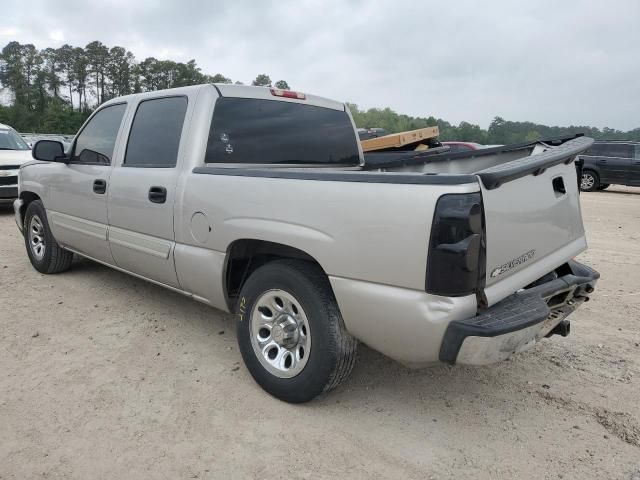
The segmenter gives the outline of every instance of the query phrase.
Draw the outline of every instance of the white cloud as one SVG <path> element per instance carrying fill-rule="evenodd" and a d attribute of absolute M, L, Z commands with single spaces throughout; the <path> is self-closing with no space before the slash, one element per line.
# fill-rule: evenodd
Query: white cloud
<path fill-rule="evenodd" d="M 54 41 L 58 43 L 63 42 L 65 38 L 63 31 L 59 30 L 55 30 L 50 32 L 49 33 L 49 38 Z"/>
<path fill-rule="evenodd" d="M 259 73 L 268 73 L 272 79 L 285 79 L 295 89 L 356 103 L 363 107 L 390 107 L 399 112 L 423 116 L 435 115 L 456 123 L 467 120 L 486 127 L 496 114 L 511 119 L 561 125 L 578 124 L 628 129 L 640 127 L 640 64 L 638 60 L 640 0 L 626 0 L 604 3 L 599 0 L 495 0 L 491 1 L 381 0 L 376 2 L 361 0 L 299 0 L 294 3 L 276 1 L 166 0 L 158 4 L 147 0 L 136 2 L 129 1 L 37 0 L 26 10 L 20 0 L 4 0 L 3 10 L 12 12 L 7 22 L 15 30 L 1 38 L 35 44 L 39 48 L 60 46 L 63 41 L 81 47 L 94 40 L 129 48 L 139 60 L 149 56 L 187 61 L 193 57 L 205 73 L 219 73 L 248 83 Z M 49 37 L 50 25 L 61 25 L 58 38 Z"/>
<path fill-rule="evenodd" d="M 0 25 L 0 36 L 8 37 L 12 37 L 18 35 L 20 31 L 18 28 L 14 27 L 1 27 Z"/>

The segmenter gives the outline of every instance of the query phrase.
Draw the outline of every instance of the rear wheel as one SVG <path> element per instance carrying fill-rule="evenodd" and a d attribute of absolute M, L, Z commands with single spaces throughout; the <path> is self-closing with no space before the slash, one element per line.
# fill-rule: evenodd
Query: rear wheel
<path fill-rule="evenodd" d="M 57 243 L 51 232 L 44 207 L 40 199 L 30 203 L 26 210 L 24 221 L 24 236 L 25 244 L 29 258 L 34 268 L 40 272 L 47 274 L 59 273 L 69 269 L 74 255 L 70 252 L 61 248 Z"/>
<path fill-rule="evenodd" d="M 347 378 L 352 369 L 355 360 L 357 341 L 347 332 L 327 278 L 320 268 L 309 262 L 294 260 L 277 260 L 258 268 L 249 278 L 242 289 L 237 309 L 238 314 L 237 335 L 240 350 L 248 370 L 259 385 L 270 394 L 282 400 L 293 403 L 306 402 L 334 388 Z"/>
<path fill-rule="evenodd" d="M 584 170 L 582 173 L 580 188 L 583 191 L 591 192 L 597 190 L 599 186 L 599 178 L 597 174 L 593 171 L 589 170 Z"/>

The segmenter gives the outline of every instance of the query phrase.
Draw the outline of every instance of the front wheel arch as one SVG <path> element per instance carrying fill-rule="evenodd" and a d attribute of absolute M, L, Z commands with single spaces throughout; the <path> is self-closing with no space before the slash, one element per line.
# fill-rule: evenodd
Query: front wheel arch
<path fill-rule="evenodd" d="M 52 274 L 64 272 L 70 268 L 73 258 L 73 253 L 60 247 L 54 237 L 50 229 L 46 212 L 43 204 L 39 199 L 31 202 L 25 210 L 25 216 L 23 221 L 24 227 L 24 241 L 29 259 L 34 268 L 41 273 L 46 274 Z"/>
<path fill-rule="evenodd" d="M 22 225 L 24 226 L 25 215 L 28 207 L 31 203 L 37 200 L 42 201 L 40 196 L 32 192 L 28 191 L 21 191 L 19 198 L 24 202 L 20 209 L 20 216 Z"/>

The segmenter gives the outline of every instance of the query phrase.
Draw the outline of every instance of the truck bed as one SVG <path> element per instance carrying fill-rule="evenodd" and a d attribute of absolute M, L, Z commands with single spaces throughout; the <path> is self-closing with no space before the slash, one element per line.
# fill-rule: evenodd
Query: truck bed
<path fill-rule="evenodd" d="M 568 137 L 562 137 L 464 152 L 452 153 L 445 147 L 434 148 L 423 152 L 408 151 L 404 152 L 372 152 L 364 154 L 365 162 L 364 169 L 369 171 L 392 172 L 414 172 L 428 174 L 442 174 L 479 175 L 484 181 L 490 178 L 496 178 L 497 168 L 506 176 L 513 169 L 517 170 L 520 175 L 525 172 L 532 173 L 545 165 L 553 164 L 555 158 L 566 158 L 576 155 L 593 143 L 592 139 L 578 135 Z M 549 151 L 547 155 L 534 159 L 527 159 L 529 156 Z M 510 163 L 517 160 L 517 165 Z M 494 175 L 489 175 L 490 170 Z"/>
<path fill-rule="evenodd" d="M 531 174 L 536 175 L 548 168 L 563 163 L 572 163 L 578 154 L 588 149 L 593 142 L 592 138 L 577 136 L 556 138 L 503 146 L 466 152 L 450 153 L 447 147 L 437 147 L 421 152 L 412 151 L 374 152 L 364 154 L 364 165 L 356 167 L 263 166 L 247 167 L 241 169 L 224 166 L 208 166 L 195 168 L 193 173 L 237 176 L 296 179 L 305 180 L 356 182 L 377 183 L 394 183 L 450 185 L 476 183 L 479 177 L 487 189 L 495 188 L 506 182 Z"/>
<path fill-rule="evenodd" d="M 421 153 L 409 152 L 397 152 L 365 155 L 365 165 L 348 168 L 326 168 L 259 167 L 251 168 L 205 167 L 195 168 L 194 173 L 220 176 L 249 177 L 311 181 L 328 184 L 319 190 L 330 193 L 324 195 L 326 205 L 336 202 L 342 195 L 332 183 L 339 182 L 396 185 L 390 190 L 376 190 L 380 196 L 385 196 L 387 204 L 393 203 L 406 208 L 413 208 L 411 215 L 420 215 L 413 203 L 417 199 L 408 195 L 401 185 L 431 185 L 430 193 L 436 192 L 435 186 L 447 188 L 462 187 L 481 190 L 486 238 L 486 271 L 483 303 L 492 305 L 561 265 L 586 248 L 584 230 L 580 216 L 577 155 L 589 148 L 594 141 L 588 137 L 576 136 L 569 138 L 554 139 L 453 154 L 442 150 Z M 379 204 L 381 200 L 367 197 L 367 206 Z M 386 197 L 393 190 L 399 197 Z"/>

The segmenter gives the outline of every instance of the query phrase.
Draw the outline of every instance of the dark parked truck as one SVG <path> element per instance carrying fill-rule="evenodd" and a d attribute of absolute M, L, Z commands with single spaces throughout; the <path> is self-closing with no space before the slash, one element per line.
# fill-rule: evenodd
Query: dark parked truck
<path fill-rule="evenodd" d="M 568 333 L 567 317 L 592 293 L 599 274 L 571 259 L 586 248 L 574 158 L 592 145 L 591 139 L 581 137 L 551 145 L 540 142 L 492 150 L 477 157 L 437 155 L 430 159 L 398 159 L 370 165 L 365 162 L 350 113 L 345 104 L 292 91 L 229 85 L 203 85 L 122 97 L 106 102 L 87 120 L 66 154 L 58 142 L 40 141 L 33 148 L 35 160 L 20 169 L 20 197 L 14 204 L 17 223 L 24 235 L 27 254 L 37 271 L 56 274 L 69 268 L 74 253 L 150 281 L 237 316 L 237 339 L 245 364 L 256 381 L 269 393 L 288 402 L 304 402 L 338 385 L 348 376 L 355 360 L 357 340 L 411 367 L 437 362 L 483 364 L 502 360 L 553 333 Z"/>

